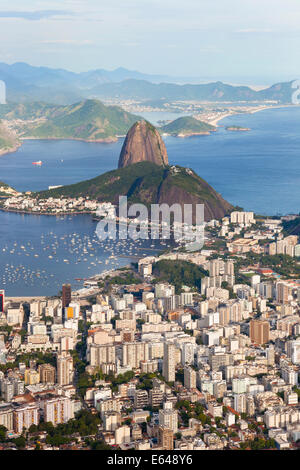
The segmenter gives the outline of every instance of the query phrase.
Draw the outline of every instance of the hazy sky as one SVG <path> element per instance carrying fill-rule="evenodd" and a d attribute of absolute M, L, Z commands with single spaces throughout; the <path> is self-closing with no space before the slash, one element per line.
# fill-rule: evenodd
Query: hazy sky
<path fill-rule="evenodd" d="M 0 61 L 11 63 L 22 60 L 33 65 L 42 65 L 79 71 L 101 68 L 112 69 L 120 66 L 149 73 L 222 79 L 226 78 L 237 81 L 248 79 L 254 83 L 300 78 L 299 52 L 300 48 L 300 0 L 69 0 L 0 0 Z"/>

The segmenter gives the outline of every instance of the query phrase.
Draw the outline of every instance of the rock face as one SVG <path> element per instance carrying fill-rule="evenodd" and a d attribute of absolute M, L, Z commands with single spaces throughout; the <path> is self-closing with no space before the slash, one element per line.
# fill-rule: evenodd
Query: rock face
<path fill-rule="evenodd" d="M 118 168 L 123 168 L 129 165 L 145 161 L 151 162 L 157 165 L 164 166 L 168 165 L 168 157 L 165 145 L 158 131 L 148 122 L 143 120 L 135 123 L 128 132 L 121 151 L 118 166 Z"/>

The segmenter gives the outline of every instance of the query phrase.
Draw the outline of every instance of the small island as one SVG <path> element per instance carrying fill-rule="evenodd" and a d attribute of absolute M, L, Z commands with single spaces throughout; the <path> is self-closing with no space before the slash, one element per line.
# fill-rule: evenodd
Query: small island
<path fill-rule="evenodd" d="M 239 131 L 246 132 L 244 131 L 249 131 L 252 129 L 248 128 L 239 126 L 229 126 L 225 128 L 227 129 L 225 130 L 230 131 Z"/>
<path fill-rule="evenodd" d="M 212 125 L 194 118 L 195 117 L 189 116 L 181 117 L 159 128 L 159 131 L 164 135 L 169 135 L 177 137 L 188 137 L 200 135 L 208 135 L 212 132 L 216 131 L 216 127 Z"/>

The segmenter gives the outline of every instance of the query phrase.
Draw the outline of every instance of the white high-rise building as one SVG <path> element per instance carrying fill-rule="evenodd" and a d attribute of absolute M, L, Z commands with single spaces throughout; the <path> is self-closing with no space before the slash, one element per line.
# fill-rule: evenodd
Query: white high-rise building
<path fill-rule="evenodd" d="M 122 346 L 122 365 L 131 367 L 132 369 L 140 367 L 140 362 L 149 360 L 149 347 L 148 343 L 144 342 L 132 342 L 130 343 L 124 343 Z"/>
<path fill-rule="evenodd" d="M 172 403 L 164 403 L 164 405 L 163 410 L 159 410 L 159 426 L 163 426 L 167 428 L 172 430 L 175 434 L 178 430 L 178 411 L 173 409 Z"/>
<path fill-rule="evenodd" d="M 13 420 L 14 430 L 17 434 L 21 434 L 23 432 L 23 428 L 28 429 L 32 424 L 39 425 L 39 408 L 37 404 L 31 404 L 27 405 L 21 406 L 13 411 Z"/>
<path fill-rule="evenodd" d="M 193 365 L 194 363 L 194 357 L 195 345 L 192 343 L 184 343 L 182 347 L 181 358 L 182 365 L 189 364 L 189 365 Z"/>
<path fill-rule="evenodd" d="M 163 371 L 162 375 L 165 378 L 167 382 L 171 382 L 175 381 L 175 363 L 176 365 L 175 356 L 175 346 L 173 343 L 169 343 L 165 342 L 164 345 L 163 369 Z"/>
<path fill-rule="evenodd" d="M 184 371 L 184 385 L 188 390 L 196 388 L 196 371 L 190 367 L 185 366 Z"/>
<path fill-rule="evenodd" d="M 72 356 L 66 352 L 63 352 L 63 353 L 57 356 L 57 381 L 59 385 L 68 385 L 72 383 L 74 373 L 73 360 Z"/>
<path fill-rule="evenodd" d="M 253 212 L 235 211 L 234 210 L 231 214 L 230 219 L 231 223 L 236 224 L 240 224 L 247 225 L 255 223 L 254 214 Z"/>
<path fill-rule="evenodd" d="M 240 413 L 245 413 L 247 408 L 246 394 L 242 393 L 238 393 L 240 394 L 234 394 L 234 410 Z"/>
<path fill-rule="evenodd" d="M 99 367 L 103 364 L 114 364 L 116 360 L 116 349 L 114 345 L 104 344 L 105 345 L 90 344 L 89 349 L 88 358 L 91 366 L 94 366 Z"/>
<path fill-rule="evenodd" d="M 74 418 L 74 409 L 72 400 L 70 398 L 61 396 L 48 400 L 43 401 L 44 422 L 52 422 L 55 427 L 58 424 L 65 423 L 70 420 Z"/>

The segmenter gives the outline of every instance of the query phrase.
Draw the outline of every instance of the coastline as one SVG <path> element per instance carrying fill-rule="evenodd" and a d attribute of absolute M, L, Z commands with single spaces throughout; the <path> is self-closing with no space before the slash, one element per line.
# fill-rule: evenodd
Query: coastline
<path fill-rule="evenodd" d="M 266 106 L 262 106 L 258 108 L 244 112 L 229 112 L 210 121 L 203 121 L 215 126 L 217 128 L 219 127 L 218 123 L 222 120 L 228 117 L 232 116 L 245 114 L 246 115 L 254 114 L 265 110 L 276 109 L 294 107 L 299 107 L 299 105 L 291 104 L 288 104 L 284 105 Z"/>
<path fill-rule="evenodd" d="M 47 140 L 51 140 L 60 141 L 64 140 L 73 141 L 80 141 L 88 143 L 114 143 L 118 141 L 122 136 L 109 137 L 104 139 L 88 139 L 72 137 L 39 137 L 29 136 L 27 137 L 20 137 L 21 142 L 22 141 L 31 140 L 40 140 L 38 141 Z"/>
<path fill-rule="evenodd" d="M 5 155 L 8 154 L 16 152 L 21 146 L 22 145 L 21 143 L 17 145 L 16 146 L 9 149 L 3 149 L 1 150 L 0 148 L 0 157 Z"/>
<path fill-rule="evenodd" d="M 65 140 L 72 141 L 79 141 L 89 143 L 99 143 L 110 144 L 118 142 L 119 139 L 123 137 L 123 136 L 110 137 L 106 139 L 100 139 L 94 140 L 79 138 L 64 137 L 60 138 L 54 137 L 43 137 L 45 138 L 32 137 L 28 136 L 30 137 L 20 137 L 20 143 L 14 147 L 13 147 L 9 149 L 0 149 L 0 157 L 15 152 L 22 146 L 23 142 L 32 140 L 35 141 L 41 141 L 45 140 L 50 141 L 61 141 Z"/>
<path fill-rule="evenodd" d="M 42 216 L 40 215 L 47 216 L 52 216 L 59 217 L 69 215 L 91 215 L 94 213 L 90 211 L 72 212 L 62 212 L 58 213 L 48 212 L 28 211 L 19 209 L 6 209 L 2 207 L 0 207 L 0 211 L 4 212 L 13 213 L 17 213 L 27 215 L 33 215 Z"/>
<path fill-rule="evenodd" d="M 254 114 L 265 110 L 274 109 L 286 108 L 291 107 L 299 107 L 300 105 L 290 104 L 283 105 L 262 105 L 257 107 L 259 108 L 250 109 L 245 112 L 236 112 L 232 111 L 216 117 L 211 120 L 209 119 L 201 119 L 202 121 L 215 127 L 216 128 L 209 131 L 205 131 L 197 133 L 180 134 L 174 135 L 165 133 L 164 135 L 167 136 L 183 138 L 197 136 L 209 136 L 212 132 L 216 132 L 218 127 L 220 127 L 219 122 L 228 117 L 236 115 L 246 114 Z M 97 143 L 110 144 L 118 142 L 118 140 L 125 136 L 117 135 L 102 139 L 96 139 L 96 140 L 72 137 L 35 137 L 33 136 L 19 137 L 19 143 L 12 148 L 8 149 L 0 149 L 0 157 L 15 152 L 22 146 L 23 142 L 32 140 L 33 141 L 61 141 L 65 140 L 70 141 L 76 141 L 90 143 Z"/>
<path fill-rule="evenodd" d="M 196 132 L 183 134 L 183 133 L 176 134 L 172 134 L 164 133 L 163 136 L 170 137 L 185 138 L 199 136 L 207 136 L 211 134 L 211 132 L 215 132 L 216 130 L 217 129 L 213 129 L 210 131 Z"/>

